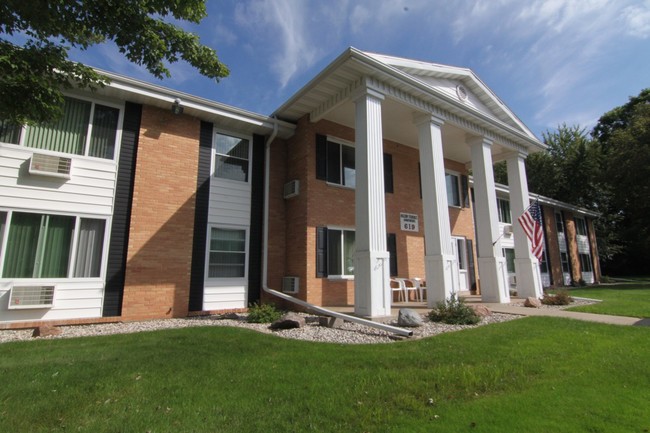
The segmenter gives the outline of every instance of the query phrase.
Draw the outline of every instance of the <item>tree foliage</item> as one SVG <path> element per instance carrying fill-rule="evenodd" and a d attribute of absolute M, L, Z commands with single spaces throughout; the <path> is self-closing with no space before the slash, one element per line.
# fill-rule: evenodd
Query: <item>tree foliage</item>
<path fill-rule="evenodd" d="M 165 20 L 181 20 L 197 23 L 207 15 L 204 0 L 133 0 L 118 2 L 106 0 L 4 0 L 0 4 L 0 31 L 5 36 L 0 38 L 0 117 L 18 123 L 38 123 L 54 119 L 60 115 L 63 102 L 61 90 L 76 87 L 93 89 L 106 84 L 106 79 L 89 67 L 72 62 L 68 58 L 68 50 L 73 47 L 84 50 L 93 45 L 111 40 L 128 60 L 144 67 L 157 78 L 170 76 L 166 64 L 183 59 L 206 77 L 217 80 L 228 75 L 229 71 L 219 60 L 214 50 L 200 43 L 199 37 Z M 15 40 L 25 40 L 21 46 Z"/>

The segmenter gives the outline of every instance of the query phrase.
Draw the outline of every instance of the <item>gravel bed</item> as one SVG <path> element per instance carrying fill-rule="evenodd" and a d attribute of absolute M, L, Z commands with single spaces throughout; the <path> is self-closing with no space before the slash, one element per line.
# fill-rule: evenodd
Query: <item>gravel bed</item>
<path fill-rule="evenodd" d="M 409 339 L 408 337 L 401 337 L 386 331 L 346 321 L 341 328 L 336 329 L 320 326 L 318 316 L 303 314 L 307 324 L 301 328 L 282 330 L 271 330 L 268 324 L 255 324 L 246 322 L 246 314 L 239 314 L 236 319 L 219 316 L 211 316 L 118 323 L 66 326 L 57 327 L 63 332 L 57 336 L 32 338 L 33 329 L 21 330 L 0 330 L 0 343 L 13 341 L 30 340 L 68 338 L 152 331 L 164 329 L 206 326 L 220 326 L 241 327 L 286 338 L 313 341 L 346 344 L 365 344 L 388 343 Z M 446 332 L 450 332 L 484 325 L 512 320 L 522 317 L 514 315 L 495 313 L 490 316 L 484 317 L 478 325 L 449 325 L 430 321 L 423 315 L 424 326 L 416 328 L 410 328 L 414 335 L 410 339 L 422 338 Z M 385 322 L 396 327 L 396 320 Z"/>

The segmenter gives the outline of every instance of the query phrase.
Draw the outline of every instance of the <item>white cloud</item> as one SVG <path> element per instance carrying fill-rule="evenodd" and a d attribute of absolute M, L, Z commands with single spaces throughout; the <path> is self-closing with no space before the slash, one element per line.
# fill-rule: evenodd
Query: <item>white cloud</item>
<path fill-rule="evenodd" d="M 646 0 L 642 4 L 629 6 L 623 9 L 622 13 L 622 17 L 624 21 L 624 25 L 630 35 L 642 38 L 646 38 L 650 37 L 650 0 Z"/>

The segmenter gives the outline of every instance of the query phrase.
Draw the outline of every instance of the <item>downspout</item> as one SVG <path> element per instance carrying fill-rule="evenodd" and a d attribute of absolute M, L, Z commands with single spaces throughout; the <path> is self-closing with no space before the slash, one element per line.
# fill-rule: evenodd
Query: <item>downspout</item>
<path fill-rule="evenodd" d="M 411 337 L 414 332 L 397 327 L 380 323 L 330 310 L 314 305 L 268 287 L 268 250 L 269 218 L 270 178 L 270 150 L 271 144 L 276 137 L 278 132 L 278 121 L 274 118 L 274 127 L 271 135 L 265 144 L 265 172 L 264 207 L 263 240 L 264 239 L 262 270 L 262 287 L 265 292 L 282 299 L 306 308 L 319 314 L 332 317 L 382 330 L 403 336 Z"/>

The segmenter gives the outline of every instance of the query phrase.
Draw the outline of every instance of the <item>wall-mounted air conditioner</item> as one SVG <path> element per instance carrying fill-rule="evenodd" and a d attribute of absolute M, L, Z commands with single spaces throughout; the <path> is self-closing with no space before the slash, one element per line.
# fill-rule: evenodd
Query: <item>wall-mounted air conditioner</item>
<path fill-rule="evenodd" d="M 299 187 L 300 185 L 299 180 L 292 180 L 289 182 L 285 183 L 284 187 L 283 196 L 286 199 L 300 195 L 299 194 Z"/>
<path fill-rule="evenodd" d="M 283 277 L 282 282 L 282 292 L 289 294 L 297 294 L 299 290 L 299 277 L 286 276 L 288 277 Z"/>
<path fill-rule="evenodd" d="M 70 179 L 71 165 L 71 158 L 50 155 L 34 153 L 31 158 L 29 166 L 29 172 L 31 175 L 35 175 L 55 177 L 67 179 Z"/>
<path fill-rule="evenodd" d="M 511 235 L 513 232 L 513 226 L 510 224 L 503 226 L 503 231 L 504 235 Z"/>
<path fill-rule="evenodd" d="M 8 309 L 28 309 L 49 308 L 53 306 L 53 300 L 55 289 L 55 285 L 46 285 L 42 286 L 38 285 L 32 285 L 28 286 L 15 286 L 11 287 Z"/>

